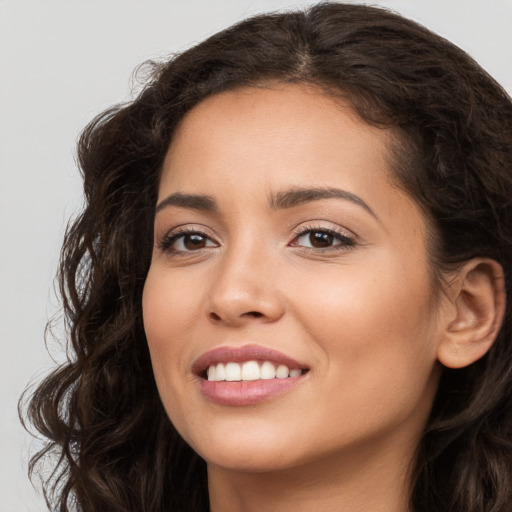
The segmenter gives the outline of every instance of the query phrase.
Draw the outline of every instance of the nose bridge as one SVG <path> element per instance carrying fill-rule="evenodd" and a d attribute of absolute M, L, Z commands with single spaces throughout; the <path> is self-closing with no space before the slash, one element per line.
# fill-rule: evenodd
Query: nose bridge
<path fill-rule="evenodd" d="M 279 294 L 276 288 L 276 280 L 273 274 L 276 267 L 274 262 L 275 254 L 265 238 L 260 236 L 250 236 L 246 234 L 226 247 L 216 270 L 217 274 L 211 286 L 209 305 L 209 314 L 212 318 L 232 324 L 238 324 L 257 318 L 261 321 L 272 321 L 278 319 L 282 314 L 282 306 Z"/>

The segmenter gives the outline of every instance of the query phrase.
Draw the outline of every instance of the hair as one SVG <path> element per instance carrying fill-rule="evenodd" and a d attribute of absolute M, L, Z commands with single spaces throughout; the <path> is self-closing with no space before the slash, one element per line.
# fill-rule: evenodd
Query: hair
<path fill-rule="evenodd" d="M 48 442 L 31 460 L 31 473 L 51 456 L 56 457 L 45 483 L 46 503 L 53 510 L 178 512 L 209 510 L 205 463 L 180 437 L 163 409 L 154 380 L 142 319 L 141 297 L 151 258 L 154 213 L 162 164 L 177 126 L 193 107 L 211 95 L 243 87 L 283 83 L 304 83 L 321 88 L 327 95 L 344 97 L 366 123 L 391 130 L 394 135 L 393 167 L 398 183 L 416 200 L 431 221 L 431 256 L 433 269 L 447 269 L 475 257 L 489 257 L 502 264 L 508 296 L 512 298 L 512 101 L 505 91 L 462 50 L 418 24 L 381 8 L 324 2 L 301 11 L 259 15 L 236 24 L 163 63 L 152 63 L 146 85 L 132 102 L 109 109 L 94 119 L 84 130 L 78 144 L 78 158 L 84 182 L 85 208 L 67 229 L 61 256 L 59 279 L 68 334 L 68 359 L 42 382 L 32 396 L 25 414 Z M 464 369 L 444 369 L 430 416 L 417 452 L 416 465 L 411 476 L 411 508 L 416 512 L 503 512 L 512 510 L 512 301 L 508 301 L 504 322 L 494 345 L 482 359 Z"/>

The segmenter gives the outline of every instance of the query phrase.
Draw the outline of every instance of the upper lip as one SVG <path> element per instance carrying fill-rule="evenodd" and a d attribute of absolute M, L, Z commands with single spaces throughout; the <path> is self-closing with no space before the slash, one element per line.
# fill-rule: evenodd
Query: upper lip
<path fill-rule="evenodd" d="M 223 362 L 243 362 L 252 360 L 269 361 L 278 364 L 284 365 L 291 369 L 310 369 L 305 365 L 282 353 L 270 348 L 252 344 L 239 347 L 225 346 L 218 347 L 207 352 L 198 357 L 192 364 L 192 372 L 198 375 L 202 375 L 209 366 Z"/>

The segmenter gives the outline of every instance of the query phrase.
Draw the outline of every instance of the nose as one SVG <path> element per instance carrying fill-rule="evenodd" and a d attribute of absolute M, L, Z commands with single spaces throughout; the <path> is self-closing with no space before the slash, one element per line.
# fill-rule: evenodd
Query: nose
<path fill-rule="evenodd" d="M 212 281 L 209 295 L 208 308 L 208 314 L 211 321 L 228 326 L 241 326 L 245 324 L 255 322 L 266 323 L 278 321 L 284 315 L 284 307 L 282 297 L 277 288 L 275 276 L 277 268 L 276 263 L 267 252 L 249 248 L 243 251 L 233 250 L 231 254 L 221 260 L 215 277 Z"/>

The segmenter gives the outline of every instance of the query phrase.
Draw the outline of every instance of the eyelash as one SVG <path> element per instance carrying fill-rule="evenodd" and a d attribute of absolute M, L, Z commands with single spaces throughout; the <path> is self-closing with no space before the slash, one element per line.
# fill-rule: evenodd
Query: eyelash
<path fill-rule="evenodd" d="M 303 249 L 314 251 L 316 253 L 323 253 L 331 251 L 345 251 L 354 247 L 356 243 L 355 238 L 340 230 L 338 230 L 321 226 L 313 226 L 304 226 L 298 229 L 294 233 L 294 237 L 290 245 L 293 247 L 299 247 Z M 330 235 L 335 238 L 340 242 L 339 244 L 324 248 L 306 247 L 293 244 L 295 241 L 308 234 L 319 233 Z"/>
<path fill-rule="evenodd" d="M 173 249 L 172 246 L 176 241 L 183 237 L 187 235 L 198 235 L 202 237 L 207 240 L 212 240 L 211 237 L 206 234 L 200 230 L 190 227 L 184 227 L 170 234 L 166 235 L 158 245 L 158 247 L 161 251 L 170 253 L 171 255 L 180 254 L 189 254 L 195 251 L 184 251 Z"/>
<path fill-rule="evenodd" d="M 296 230 L 293 234 L 293 239 L 289 245 L 293 247 L 299 247 L 303 249 L 312 251 L 316 253 L 322 253 L 330 251 L 345 251 L 351 249 L 356 243 L 354 237 L 348 235 L 344 232 L 320 226 L 307 226 Z M 192 250 L 188 251 L 173 249 L 172 246 L 177 240 L 187 235 L 198 235 L 208 241 L 213 239 L 201 230 L 189 227 L 184 227 L 175 232 L 165 236 L 157 247 L 163 252 L 168 252 L 171 256 L 178 255 L 188 255 L 201 250 L 205 248 L 200 248 L 196 251 Z M 338 240 L 340 243 L 336 245 L 324 248 L 306 247 L 294 244 L 294 242 L 304 236 L 315 232 L 330 235 Z"/>

